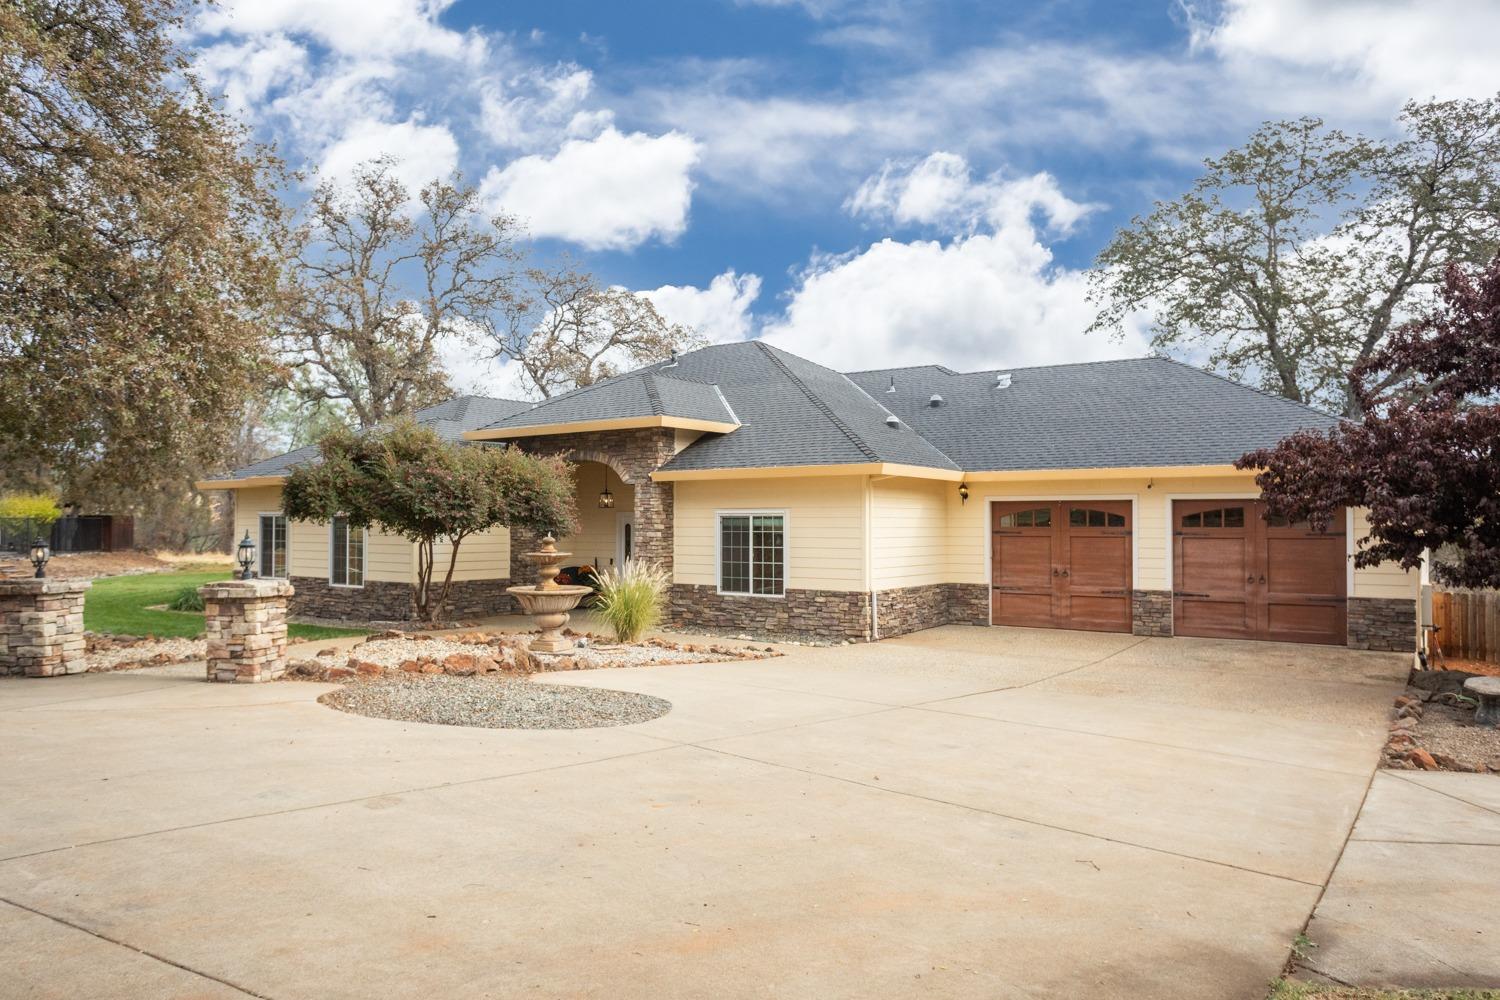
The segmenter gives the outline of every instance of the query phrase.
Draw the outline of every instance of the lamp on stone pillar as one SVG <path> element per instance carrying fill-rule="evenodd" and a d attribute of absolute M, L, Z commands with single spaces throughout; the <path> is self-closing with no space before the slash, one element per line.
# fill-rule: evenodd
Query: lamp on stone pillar
<path fill-rule="evenodd" d="M 45 567 L 50 558 L 50 548 L 48 543 L 45 539 L 37 538 L 30 547 L 29 558 L 35 568 L 35 578 L 42 578 L 46 576 Z"/>
<path fill-rule="evenodd" d="M 237 560 L 241 568 L 240 579 L 245 580 L 253 579 L 255 575 L 253 568 L 256 558 L 256 547 L 250 536 L 250 532 L 247 528 L 243 539 L 237 545 Z"/>

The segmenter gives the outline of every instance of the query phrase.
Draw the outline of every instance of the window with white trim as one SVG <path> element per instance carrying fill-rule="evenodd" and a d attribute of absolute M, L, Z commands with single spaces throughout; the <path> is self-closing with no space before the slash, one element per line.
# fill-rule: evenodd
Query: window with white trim
<path fill-rule="evenodd" d="M 350 525 L 345 516 L 335 516 L 330 527 L 331 546 L 330 584 L 337 586 L 362 587 L 364 582 L 365 546 L 365 533 L 363 528 Z"/>
<path fill-rule="evenodd" d="M 719 515 L 719 588 L 722 593 L 764 596 L 782 596 L 785 592 L 786 539 L 784 514 L 743 513 Z"/>
<path fill-rule="evenodd" d="M 287 561 L 288 543 L 287 522 L 283 513 L 259 514 L 259 573 L 260 577 L 285 579 L 287 575 Z"/>

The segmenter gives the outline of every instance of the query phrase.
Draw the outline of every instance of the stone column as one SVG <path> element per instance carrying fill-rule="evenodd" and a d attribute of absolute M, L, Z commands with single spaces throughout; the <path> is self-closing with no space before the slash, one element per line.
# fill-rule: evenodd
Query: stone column
<path fill-rule="evenodd" d="M 251 683 L 273 680 L 281 676 L 286 669 L 287 599 L 295 592 L 290 582 L 274 579 L 251 579 L 212 583 L 199 588 L 205 607 L 207 651 L 207 680 Z"/>
<path fill-rule="evenodd" d="M 83 672 L 85 668 L 85 645 L 83 619 L 84 594 L 92 585 L 85 580 L 23 578 L 0 581 L 0 674 L 22 674 L 33 677 L 44 677 Z"/>

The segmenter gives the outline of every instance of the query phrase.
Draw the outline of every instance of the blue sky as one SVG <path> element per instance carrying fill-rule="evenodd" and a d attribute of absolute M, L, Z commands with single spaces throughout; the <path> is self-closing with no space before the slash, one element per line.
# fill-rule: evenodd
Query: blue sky
<path fill-rule="evenodd" d="M 411 184 L 458 169 L 480 185 L 489 206 L 524 218 L 541 254 L 574 253 L 605 280 L 650 295 L 664 313 L 721 340 L 760 336 L 839 369 L 934 362 L 972 369 L 1146 353 L 1147 317 L 1138 317 L 1120 341 L 1083 333 L 1094 312 L 1084 298 L 1089 262 L 1118 225 L 1189 185 L 1201 160 L 1237 143 L 1262 120 L 1314 113 L 1348 129 L 1387 133 L 1404 99 L 1494 95 L 1500 82 L 1488 41 L 1500 36 L 1500 6 L 1457 0 L 1131 0 L 983 3 L 964 0 L 654 0 L 648 3 L 501 3 L 461 0 L 226 0 L 192 29 L 201 73 L 232 109 L 312 176 L 339 177 L 367 157 L 395 154 Z M 497 390 L 506 373 L 476 369 L 453 350 L 454 373 L 464 387 Z"/>

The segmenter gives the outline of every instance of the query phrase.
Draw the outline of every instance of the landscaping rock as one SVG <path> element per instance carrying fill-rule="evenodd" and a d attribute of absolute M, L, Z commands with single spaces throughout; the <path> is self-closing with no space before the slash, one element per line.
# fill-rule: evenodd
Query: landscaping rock
<path fill-rule="evenodd" d="M 1434 771 L 1439 769 L 1439 765 L 1432 755 L 1420 747 L 1415 747 L 1407 755 L 1407 760 L 1424 770 Z"/>

